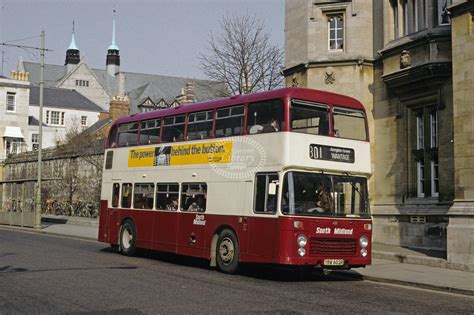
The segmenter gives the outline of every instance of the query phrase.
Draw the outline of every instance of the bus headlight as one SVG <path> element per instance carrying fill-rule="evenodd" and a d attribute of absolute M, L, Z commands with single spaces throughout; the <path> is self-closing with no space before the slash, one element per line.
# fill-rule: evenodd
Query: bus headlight
<path fill-rule="evenodd" d="M 300 257 L 303 257 L 306 253 L 305 249 L 301 247 L 298 249 L 298 253 Z"/>
<path fill-rule="evenodd" d="M 303 234 L 299 234 L 297 238 L 297 243 L 300 248 L 305 247 L 307 243 L 307 237 Z"/>
<path fill-rule="evenodd" d="M 361 247 L 364 248 L 368 246 L 369 242 L 367 237 L 366 236 L 362 236 L 361 238 L 360 236 L 359 242 Z"/>
<path fill-rule="evenodd" d="M 363 248 L 360 252 L 362 257 L 366 257 L 368 254 L 368 253 L 367 249 Z"/>

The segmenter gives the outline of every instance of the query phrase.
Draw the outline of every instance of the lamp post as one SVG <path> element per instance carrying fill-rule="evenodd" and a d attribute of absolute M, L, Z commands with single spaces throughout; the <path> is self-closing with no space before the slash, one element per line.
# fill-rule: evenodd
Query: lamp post
<path fill-rule="evenodd" d="M 37 177 L 36 193 L 35 208 L 35 212 L 34 229 L 41 229 L 41 203 L 42 205 L 41 198 L 42 162 L 42 135 L 43 113 L 43 97 L 44 75 L 44 70 L 45 48 L 45 33 L 43 29 L 41 33 L 40 64 L 40 83 L 39 106 L 39 132 L 38 139 L 39 143 L 38 154 Z"/>

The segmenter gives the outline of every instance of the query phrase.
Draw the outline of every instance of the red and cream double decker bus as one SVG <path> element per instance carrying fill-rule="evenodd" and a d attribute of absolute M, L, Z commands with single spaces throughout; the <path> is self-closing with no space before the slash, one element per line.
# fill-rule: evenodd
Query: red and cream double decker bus
<path fill-rule="evenodd" d="M 314 90 L 295 88 L 285 88 L 272 91 L 233 97 L 122 117 L 113 123 L 107 142 L 102 183 L 99 236 L 99 241 L 119 247 L 120 252 L 126 255 L 133 255 L 137 247 L 209 259 L 211 265 L 227 273 L 234 273 L 240 263 L 250 262 L 300 266 L 317 266 L 325 268 L 345 268 L 362 267 L 371 263 L 371 234 L 372 226 L 369 210 L 367 183 L 371 165 L 366 113 L 361 103 L 350 97 Z"/>

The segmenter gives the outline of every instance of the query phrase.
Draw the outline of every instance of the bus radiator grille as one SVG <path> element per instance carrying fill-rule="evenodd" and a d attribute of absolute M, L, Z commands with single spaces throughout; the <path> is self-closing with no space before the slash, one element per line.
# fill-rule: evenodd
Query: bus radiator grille
<path fill-rule="evenodd" d="M 314 237 L 310 239 L 310 255 L 315 256 L 323 255 L 327 255 L 352 256 L 356 254 L 356 239 L 328 239 L 314 238 Z"/>

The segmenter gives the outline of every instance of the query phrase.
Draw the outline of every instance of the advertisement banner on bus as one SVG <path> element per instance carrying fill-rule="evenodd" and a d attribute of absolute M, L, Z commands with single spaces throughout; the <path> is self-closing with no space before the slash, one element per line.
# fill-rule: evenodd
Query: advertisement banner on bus
<path fill-rule="evenodd" d="M 191 165 L 214 163 L 215 164 L 223 164 L 232 162 L 232 152 L 233 146 L 231 141 L 221 141 L 217 142 L 198 143 L 179 145 L 155 147 L 150 148 L 132 149 L 129 150 L 128 159 L 128 167 L 141 167 L 164 166 Z"/>

